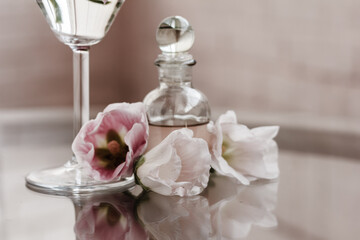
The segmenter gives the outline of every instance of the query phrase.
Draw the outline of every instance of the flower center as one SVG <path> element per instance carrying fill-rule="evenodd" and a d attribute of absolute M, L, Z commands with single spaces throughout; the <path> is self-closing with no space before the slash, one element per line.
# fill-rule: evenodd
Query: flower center
<path fill-rule="evenodd" d="M 99 167 L 103 168 L 107 170 L 114 170 L 121 164 L 125 162 L 127 153 L 129 150 L 128 146 L 125 144 L 119 135 L 116 131 L 111 129 L 112 130 L 109 130 L 106 136 L 107 143 L 107 147 L 105 148 L 95 148 L 95 156 L 97 157 L 98 161 L 97 163 Z"/>
<path fill-rule="evenodd" d="M 119 221 L 121 217 L 121 214 L 115 207 L 108 203 L 100 203 L 99 207 L 96 208 L 100 211 L 104 211 L 106 215 L 106 220 L 109 226 L 112 226 L 116 225 Z"/>
<path fill-rule="evenodd" d="M 120 145 L 117 141 L 113 140 L 107 144 L 108 149 L 112 155 L 115 155 L 120 152 Z"/>
<path fill-rule="evenodd" d="M 231 151 L 229 151 L 230 146 L 229 145 L 229 144 L 225 139 L 222 144 L 222 157 L 227 161 L 229 161 L 231 157 Z"/>

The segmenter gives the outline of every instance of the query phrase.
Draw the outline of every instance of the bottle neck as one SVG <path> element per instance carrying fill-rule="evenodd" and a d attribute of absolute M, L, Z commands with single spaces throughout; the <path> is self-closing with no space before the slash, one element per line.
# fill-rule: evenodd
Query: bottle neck
<path fill-rule="evenodd" d="M 167 65 L 165 66 L 163 65 L 158 67 L 159 73 L 159 77 L 160 85 L 163 86 L 187 86 L 191 87 L 192 77 L 192 67 L 187 65 Z"/>
<path fill-rule="evenodd" d="M 159 73 L 159 80 L 161 86 L 187 86 L 191 87 L 192 75 L 192 68 L 196 63 L 192 55 L 186 52 L 180 53 L 167 53 L 163 52 L 163 53 L 159 55 L 154 64 L 158 67 Z"/>

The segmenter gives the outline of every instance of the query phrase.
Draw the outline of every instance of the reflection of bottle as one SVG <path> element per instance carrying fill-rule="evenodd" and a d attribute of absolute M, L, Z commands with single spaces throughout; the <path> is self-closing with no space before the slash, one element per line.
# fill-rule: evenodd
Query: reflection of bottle
<path fill-rule="evenodd" d="M 160 86 L 152 91 L 145 97 L 144 102 L 146 106 L 148 119 L 150 124 L 150 130 L 149 149 L 156 145 L 172 131 L 179 128 L 186 127 L 194 131 L 194 136 L 203 138 L 207 141 L 209 137 L 206 125 L 210 119 L 210 108 L 206 96 L 196 89 L 192 88 L 192 67 L 196 62 L 188 52 L 194 42 L 194 33 L 187 20 L 178 16 L 165 18 L 159 26 L 156 36 L 157 41 L 162 52 L 158 57 L 154 64 L 159 67 L 159 76 Z"/>

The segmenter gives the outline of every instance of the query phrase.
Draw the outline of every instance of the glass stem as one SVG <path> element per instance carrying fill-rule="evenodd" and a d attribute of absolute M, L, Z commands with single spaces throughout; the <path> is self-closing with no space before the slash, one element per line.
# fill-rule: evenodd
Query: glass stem
<path fill-rule="evenodd" d="M 73 89 L 74 93 L 73 98 L 73 137 L 75 137 L 84 123 L 86 123 L 89 119 L 90 111 L 89 104 L 89 51 L 90 47 L 77 47 L 72 47 L 73 53 Z M 75 156 L 71 162 L 76 163 Z"/>

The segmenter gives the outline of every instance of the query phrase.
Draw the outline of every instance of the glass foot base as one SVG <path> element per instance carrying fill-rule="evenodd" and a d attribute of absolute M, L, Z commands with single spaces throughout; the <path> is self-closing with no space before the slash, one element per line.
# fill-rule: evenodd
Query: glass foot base
<path fill-rule="evenodd" d="M 118 181 L 106 182 L 100 182 L 83 175 L 81 169 L 78 168 L 76 164 L 72 164 L 69 162 L 63 166 L 56 168 L 49 169 L 31 172 L 26 178 L 27 187 L 35 191 L 47 194 L 61 195 L 65 195 L 82 194 L 100 192 L 104 191 L 108 192 L 113 191 L 124 191 L 134 186 L 135 184 L 134 177 L 129 177 Z"/>

